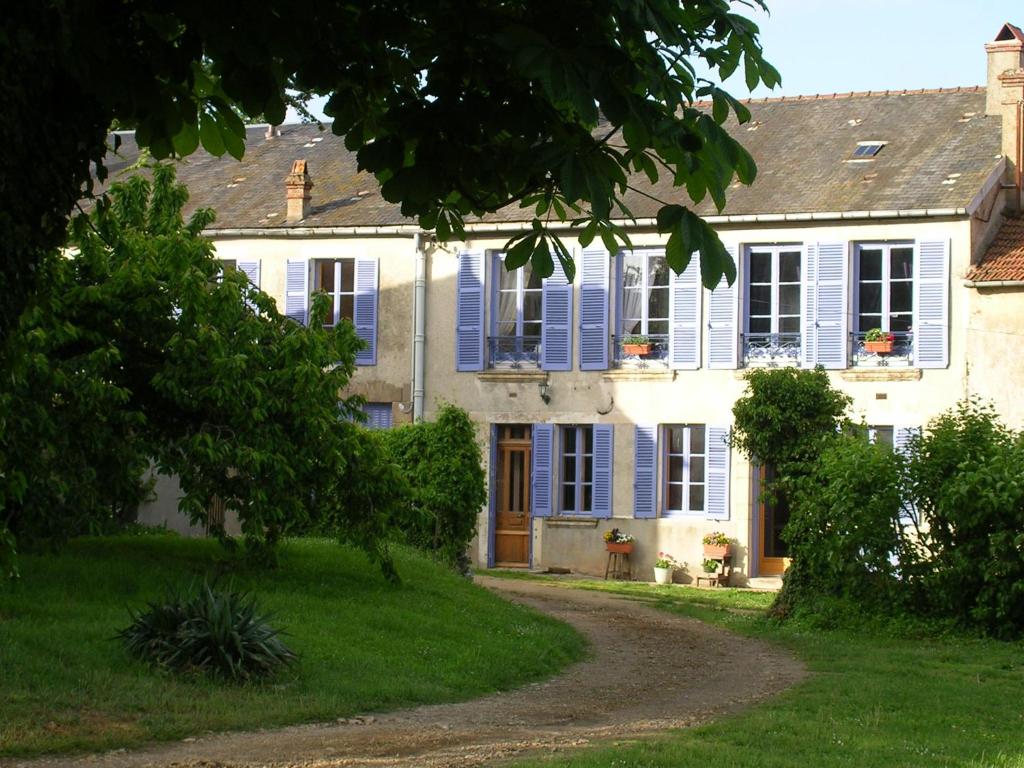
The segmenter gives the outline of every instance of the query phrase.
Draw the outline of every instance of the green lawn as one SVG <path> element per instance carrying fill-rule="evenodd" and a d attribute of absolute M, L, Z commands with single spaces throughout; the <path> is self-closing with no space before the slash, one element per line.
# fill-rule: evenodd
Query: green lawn
<path fill-rule="evenodd" d="M 585 750 L 568 757 L 525 763 L 521 765 L 634 768 L 660 766 L 676 768 L 727 766 L 735 768 L 811 766 L 817 768 L 917 768 L 960 766 L 975 768 L 1024 768 L 1024 643 L 1003 643 L 960 637 L 905 639 L 877 632 L 829 631 L 791 625 L 778 626 L 762 616 L 773 595 L 739 590 L 709 590 L 600 582 L 559 583 L 569 586 L 607 590 L 654 601 L 659 607 L 719 624 L 736 632 L 768 640 L 791 650 L 807 664 L 814 676 L 790 691 L 751 710 L 707 726 L 651 739 Z"/>
<path fill-rule="evenodd" d="M 362 553 L 327 541 L 297 540 L 284 545 L 280 569 L 265 572 L 235 562 L 214 542 L 152 535 L 75 541 L 58 556 L 22 556 L 20 585 L 0 588 L 0 755 L 25 755 L 59 751 L 99 750 L 211 731 L 252 728 L 324 720 L 421 703 L 459 700 L 549 676 L 585 653 L 583 640 L 568 626 L 506 602 L 414 553 L 400 550 L 397 563 L 404 584 L 389 586 Z M 298 667 L 263 685 L 240 687 L 163 675 L 127 658 L 114 634 L 128 622 L 128 609 L 160 596 L 166 584 L 184 585 L 218 573 L 236 588 L 252 591 L 289 634 L 288 643 L 302 656 Z"/>

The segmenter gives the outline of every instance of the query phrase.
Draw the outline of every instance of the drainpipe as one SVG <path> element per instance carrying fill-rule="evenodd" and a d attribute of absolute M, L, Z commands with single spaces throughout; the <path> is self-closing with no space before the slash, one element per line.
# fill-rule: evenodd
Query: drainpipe
<path fill-rule="evenodd" d="M 414 422 L 421 422 L 424 417 L 426 313 L 426 254 L 423 245 L 423 233 L 416 233 L 413 237 L 415 264 L 415 270 L 413 304 L 413 335 L 412 380 L 413 417 Z"/>

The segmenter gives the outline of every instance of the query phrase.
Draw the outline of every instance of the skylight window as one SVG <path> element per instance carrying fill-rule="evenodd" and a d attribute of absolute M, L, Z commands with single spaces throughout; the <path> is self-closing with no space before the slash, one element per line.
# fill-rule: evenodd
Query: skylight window
<path fill-rule="evenodd" d="M 856 160 L 869 160 L 875 157 L 885 145 L 886 142 L 873 141 L 869 142 L 859 142 L 855 148 L 853 153 L 851 159 Z"/>

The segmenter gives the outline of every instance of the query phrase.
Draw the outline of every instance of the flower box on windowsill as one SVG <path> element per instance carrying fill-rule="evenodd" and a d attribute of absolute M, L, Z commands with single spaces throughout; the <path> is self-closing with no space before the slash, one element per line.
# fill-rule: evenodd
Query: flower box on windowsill
<path fill-rule="evenodd" d="M 631 554 L 634 548 L 634 542 L 625 542 L 621 543 L 617 542 L 606 542 L 606 551 L 610 553 Z"/>
<path fill-rule="evenodd" d="M 865 341 L 864 344 L 866 352 L 878 354 L 887 354 L 892 353 L 894 345 L 894 340 L 879 340 L 877 341 Z"/>
<path fill-rule="evenodd" d="M 642 344 L 623 344 L 623 351 L 625 355 L 640 356 L 645 356 L 651 354 L 654 345 L 650 343 L 644 343 Z"/>

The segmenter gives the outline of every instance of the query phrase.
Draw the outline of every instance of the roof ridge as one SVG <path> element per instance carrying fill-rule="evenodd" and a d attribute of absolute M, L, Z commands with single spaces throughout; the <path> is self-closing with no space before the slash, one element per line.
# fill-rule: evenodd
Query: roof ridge
<path fill-rule="evenodd" d="M 745 104 L 756 104 L 846 99 L 867 97 L 959 93 L 975 93 L 984 92 L 986 87 L 981 85 L 925 89 L 894 89 L 825 93 L 789 96 L 776 96 L 756 98 L 750 98 L 739 100 Z M 711 106 L 712 102 L 708 101 L 693 102 L 693 106 Z"/>

